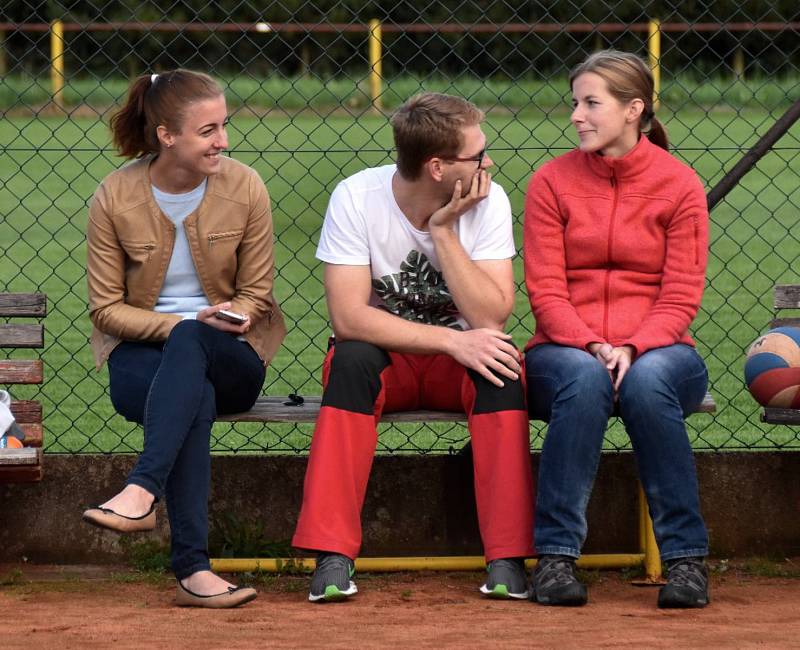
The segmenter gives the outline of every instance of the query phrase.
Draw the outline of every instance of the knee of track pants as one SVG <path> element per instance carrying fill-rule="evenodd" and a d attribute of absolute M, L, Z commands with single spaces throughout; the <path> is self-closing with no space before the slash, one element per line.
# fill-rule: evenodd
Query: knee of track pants
<path fill-rule="evenodd" d="M 475 388 L 475 403 L 472 411 L 475 415 L 502 411 L 517 410 L 526 411 L 525 389 L 521 376 L 515 382 L 502 376 L 503 387 L 499 387 L 492 383 L 475 371 L 470 369 L 468 374 Z"/>
<path fill-rule="evenodd" d="M 365 414 L 372 414 L 375 402 L 381 389 L 381 373 L 390 363 L 390 358 L 387 352 L 377 346 L 359 341 L 346 341 L 335 344 L 328 377 L 322 400 L 322 405 Z"/>

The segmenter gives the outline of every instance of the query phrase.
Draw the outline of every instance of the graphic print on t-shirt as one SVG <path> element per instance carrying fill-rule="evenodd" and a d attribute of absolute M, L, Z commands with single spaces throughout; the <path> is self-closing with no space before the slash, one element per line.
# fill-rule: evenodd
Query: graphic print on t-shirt
<path fill-rule="evenodd" d="M 426 255 L 412 249 L 401 264 L 400 272 L 373 279 L 372 286 L 378 296 L 382 299 L 387 310 L 407 320 L 421 323 L 448 327 L 459 330 L 463 329 L 457 320 L 458 310 L 444 280 L 442 273 L 433 267 Z"/>

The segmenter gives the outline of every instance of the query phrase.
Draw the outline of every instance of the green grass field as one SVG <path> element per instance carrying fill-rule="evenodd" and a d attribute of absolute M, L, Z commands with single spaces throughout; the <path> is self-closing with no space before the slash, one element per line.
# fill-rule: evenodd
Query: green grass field
<path fill-rule="evenodd" d="M 109 147 L 107 128 L 97 118 L 52 118 L 40 117 L 6 117 L 0 124 L 0 202 L 2 206 L 0 276 L 5 290 L 26 291 L 36 288 L 49 294 L 45 386 L 15 388 L 18 398 L 41 398 L 45 404 L 46 444 L 50 452 L 118 452 L 139 450 L 142 432 L 114 414 L 106 394 L 107 372 L 95 373 L 87 343 L 89 332 L 84 274 L 86 206 L 99 180 L 120 163 Z M 714 416 L 696 415 L 689 422 L 695 448 L 800 447 L 800 442 L 789 428 L 760 425 L 757 407 L 743 387 L 743 352 L 770 319 L 770 288 L 777 281 L 797 281 L 800 252 L 800 166 L 798 162 L 800 126 L 796 125 L 712 214 L 712 250 L 703 309 L 693 328 L 700 352 L 707 360 L 719 412 Z M 288 317 L 290 334 L 267 376 L 265 392 L 276 395 L 320 393 L 319 372 L 328 332 L 320 268 L 313 255 L 328 196 L 338 180 L 364 167 L 390 161 L 392 139 L 384 117 L 363 113 L 351 116 L 339 111 L 322 118 L 308 111 L 294 115 L 255 117 L 248 110 L 235 111 L 229 132 L 232 156 L 258 169 L 273 199 L 278 265 L 276 292 Z M 521 219 L 524 190 L 533 167 L 573 146 L 566 110 L 510 113 L 490 110 L 486 125 L 496 180 L 508 190 L 517 223 L 517 244 L 521 246 Z M 679 155 L 693 165 L 709 190 L 782 111 L 727 108 L 708 112 L 697 110 L 663 115 Z M 305 452 L 312 432 L 307 426 L 217 425 L 215 450 Z M 381 451 L 445 451 L 462 446 L 467 434 L 460 426 L 386 428 L 381 437 Z M 523 345 L 534 328 L 523 287 L 510 326 L 517 345 Z M 609 433 L 609 446 L 628 446 L 627 438 L 617 425 Z M 534 446 L 541 445 L 541 425 L 533 424 Z M 522 280 L 520 259 L 516 263 L 517 280 Z"/>

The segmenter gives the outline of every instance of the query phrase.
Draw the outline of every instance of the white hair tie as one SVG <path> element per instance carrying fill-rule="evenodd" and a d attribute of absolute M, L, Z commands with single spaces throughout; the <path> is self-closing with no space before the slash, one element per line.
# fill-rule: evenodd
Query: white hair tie
<path fill-rule="evenodd" d="M 153 73 L 150 78 L 151 80 L 151 85 L 155 84 L 158 75 L 157 73 Z"/>

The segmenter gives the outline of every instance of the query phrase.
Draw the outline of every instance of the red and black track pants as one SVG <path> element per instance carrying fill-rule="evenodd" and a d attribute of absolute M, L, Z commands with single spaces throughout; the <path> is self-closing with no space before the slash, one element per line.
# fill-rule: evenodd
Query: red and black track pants
<path fill-rule="evenodd" d="M 529 556 L 533 554 L 533 490 L 530 463 L 528 418 L 522 379 L 512 382 L 506 379 L 503 388 L 498 388 L 473 371 L 466 368 L 447 355 L 424 355 L 387 352 L 367 342 L 339 342 L 328 351 L 323 368 L 323 400 L 312 441 L 304 488 L 303 504 L 293 540 L 294 547 L 319 551 L 337 552 L 353 558 L 358 556 L 362 539 L 360 516 L 377 441 L 377 425 L 383 412 L 426 409 L 466 412 L 472 442 L 478 521 L 487 562 L 499 558 Z"/>

